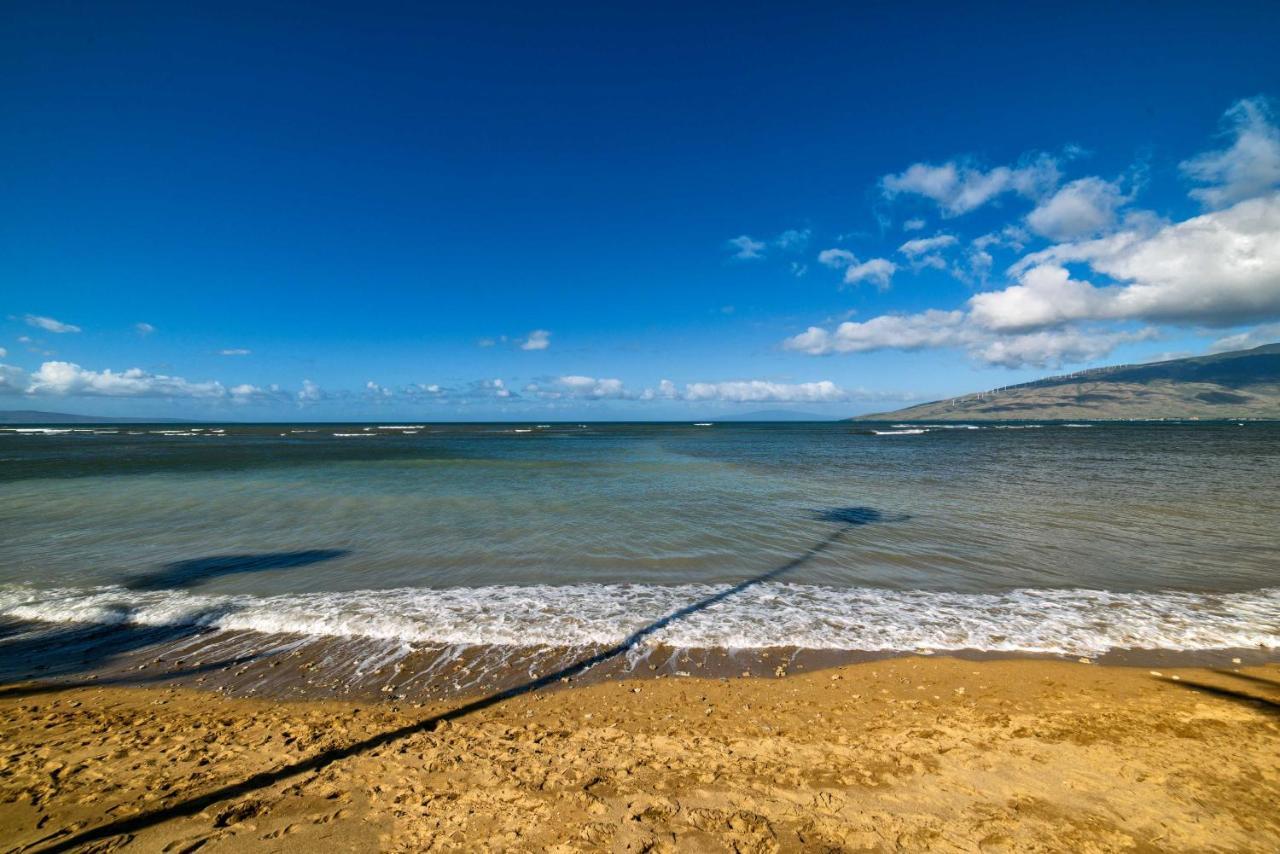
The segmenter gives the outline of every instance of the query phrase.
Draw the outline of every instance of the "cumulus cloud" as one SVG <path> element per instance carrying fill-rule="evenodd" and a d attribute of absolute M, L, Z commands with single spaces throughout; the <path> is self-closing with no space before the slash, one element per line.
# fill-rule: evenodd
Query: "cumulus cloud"
<path fill-rule="evenodd" d="M 1111 228 L 1115 222 L 1117 209 L 1128 200 L 1117 182 L 1107 181 L 1097 177 L 1087 177 L 1069 183 L 1041 202 L 1026 218 L 1027 225 L 1036 233 L 1056 241 L 1075 240 L 1099 234 Z"/>
<path fill-rule="evenodd" d="M 468 390 L 468 395 L 472 397 L 506 399 L 515 396 L 502 379 L 496 378 L 489 380 L 480 380 L 472 382 Z"/>
<path fill-rule="evenodd" d="M 1280 342 L 1280 323 L 1262 324 L 1246 330 L 1219 338 L 1210 345 L 1209 352 L 1222 352 L 1247 349 Z"/>
<path fill-rule="evenodd" d="M 787 229 L 780 234 L 775 238 L 774 243 L 781 249 L 785 251 L 798 251 L 803 249 L 808 244 L 812 233 L 810 229 Z"/>
<path fill-rule="evenodd" d="M 33 395 L 80 396 L 215 398 L 222 398 L 228 393 L 218 381 L 191 382 L 179 377 L 155 374 L 136 368 L 117 373 L 107 369 L 100 372 L 85 369 L 74 363 L 62 361 L 47 361 L 32 375 L 26 392 Z"/>
<path fill-rule="evenodd" d="M 712 401 L 734 403 L 813 403 L 845 401 L 855 396 L 830 381 L 822 381 L 790 384 L 763 380 L 741 380 L 718 382 L 694 382 L 685 384 L 682 389 L 668 379 L 661 380 L 656 388 L 646 388 L 638 393 L 625 387 L 621 380 L 572 375 L 559 377 L 549 381 L 529 384 L 525 389 L 526 393 L 542 399 L 613 400 L 708 402 Z"/>
<path fill-rule="evenodd" d="M 296 396 L 299 403 L 304 404 L 317 402 L 323 400 L 326 395 L 317 383 L 309 379 L 304 379 L 301 387 Z"/>
<path fill-rule="evenodd" d="M 1154 329 L 1148 328 L 1132 331 L 1104 331 L 1069 328 L 1054 330 L 1045 330 L 1020 335 L 992 337 L 977 340 L 971 347 L 971 353 L 979 360 L 989 364 L 1013 368 L 1030 366 L 1040 368 L 1056 368 L 1066 364 L 1078 364 L 1103 358 L 1121 344 L 1153 339 L 1157 334 Z"/>
<path fill-rule="evenodd" d="M 77 333 L 81 331 L 81 328 L 75 325 L 62 322 L 50 317 L 28 314 L 23 318 L 27 324 L 33 327 L 39 328 L 52 333 Z"/>
<path fill-rule="evenodd" d="M 907 241 L 900 246 L 898 251 L 912 258 L 931 253 L 950 247 L 957 243 L 957 238 L 949 234 L 940 234 L 929 238 L 918 238 Z"/>
<path fill-rule="evenodd" d="M 228 396 L 232 403 L 243 404 L 254 402 L 286 402 L 294 397 L 277 385 L 273 384 L 265 388 L 246 383 L 233 386 L 228 391 Z"/>
<path fill-rule="evenodd" d="M 967 213 L 1008 192 L 1034 199 L 1052 189 L 1058 182 L 1060 175 L 1057 158 L 1042 154 L 1014 167 L 1001 166 L 985 171 L 971 164 L 954 160 L 938 165 L 915 163 L 899 174 L 884 176 L 879 183 L 883 194 L 889 200 L 903 194 L 919 195 L 935 201 L 944 217 L 954 217 Z"/>
<path fill-rule="evenodd" d="M 1176 324 L 1206 327 L 1235 326 L 1280 318 L 1280 193 L 1272 193 L 1175 223 L 1161 222 L 1149 216 L 1131 217 L 1123 228 L 1096 239 L 1061 243 L 1025 256 L 1010 268 L 1013 284 L 973 295 L 962 309 L 882 316 L 859 322 L 844 322 L 832 329 L 813 327 L 782 342 L 785 348 L 816 355 L 885 349 L 962 348 L 981 361 L 1003 365 L 1056 365 L 1100 358 L 1122 343 L 1150 338 L 1155 332 L 1132 324 Z M 1231 336 L 1222 346 L 1245 346 L 1253 337 Z M 1075 275 L 1070 265 L 1083 265 L 1091 275 Z M 1007 238 L 987 237 L 984 246 Z"/>
<path fill-rule="evenodd" d="M 1101 358 L 1123 343 L 1149 339 L 1155 333 L 1151 330 L 1123 331 L 1061 329 L 1009 335 L 996 333 L 984 328 L 963 311 L 928 310 L 917 314 L 880 316 L 864 322 L 843 322 L 830 331 L 817 326 L 784 341 L 785 348 L 814 355 L 873 351 L 882 349 L 915 350 L 951 347 L 964 349 L 977 361 L 1013 368 L 1029 366 L 1049 368 Z"/>
<path fill-rule="evenodd" d="M 909 350 L 950 346 L 966 343 L 964 328 L 965 314 L 961 311 L 929 310 L 918 314 L 898 315 L 883 315 L 864 322 L 844 321 L 831 331 L 815 326 L 782 342 L 785 348 L 814 355 L 871 351 L 881 349 L 896 349 Z"/>
<path fill-rule="evenodd" d="M 898 248 L 899 252 L 907 257 L 912 268 L 917 271 L 927 267 L 939 269 L 947 269 L 947 262 L 941 253 L 953 246 L 958 242 L 955 236 L 948 234 L 939 234 L 933 237 L 912 239 L 905 242 Z"/>
<path fill-rule="evenodd" d="M 830 381 L 811 382 L 795 384 L 779 383 L 761 380 L 749 380 L 712 383 L 702 382 L 686 384 L 682 399 L 688 401 L 760 402 L 784 403 L 805 402 L 811 403 L 844 401 L 849 399 L 849 393 Z"/>
<path fill-rule="evenodd" d="M 862 262 L 850 251 L 842 249 L 827 249 L 821 251 L 818 256 L 819 263 L 831 268 L 844 270 L 843 283 L 852 285 L 865 281 L 871 281 L 878 289 L 883 290 L 889 287 L 893 276 L 898 266 L 885 258 L 875 258 Z"/>
<path fill-rule="evenodd" d="M 527 337 L 520 345 L 521 349 L 527 351 L 544 350 L 548 348 L 550 343 L 551 332 L 541 329 L 536 329 L 529 333 Z"/>
<path fill-rule="evenodd" d="M 404 387 L 403 392 L 407 397 L 414 398 L 439 399 L 447 394 L 447 390 L 440 385 L 436 383 L 425 384 L 421 383 L 412 383 Z"/>
<path fill-rule="evenodd" d="M 1182 163 L 1180 168 L 1191 179 L 1206 186 L 1192 190 L 1190 194 L 1208 208 L 1220 208 L 1267 193 L 1280 185 L 1280 132 L 1275 123 L 1270 103 L 1262 97 L 1240 100 L 1226 112 L 1223 119 L 1227 132 L 1235 138 L 1232 145 L 1225 149 L 1203 153 Z"/>
<path fill-rule="evenodd" d="M 219 351 L 218 354 L 222 356 L 234 357 L 237 356 L 246 356 L 251 354 L 251 350 L 243 348 L 227 348 Z"/>
<path fill-rule="evenodd" d="M 364 390 L 365 397 L 372 400 L 378 400 L 387 399 L 393 397 L 395 393 L 392 389 L 385 387 L 372 380 L 366 382 Z"/>
<path fill-rule="evenodd" d="M 733 258 L 741 260 L 751 260 L 763 257 L 766 244 L 762 241 L 758 241 L 747 235 L 741 235 L 727 241 L 728 246 L 734 250 Z"/>
<path fill-rule="evenodd" d="M 597 378 L 579 375 L 567 375 L 542 383 L 531 383 L 525 388 L 526 392 L 544 399 L 558 399 L 567 398 L 592 400 L 611 399 L 628 399 L 636 396 L 627 390 L 620 379 L 612 378 Z"/>
<path fill-rule="evenodd" d="M 137 333 L 141 336 L 146 336 L 151 334 L 155 331 L 155 327 L 152 324 L 144 322 L 139 322 L 134 324 L 134 327 Z"/>
<path fill-rule="evenodd" d="M 28 377 L 26 371 L 16 366 L 0 364 L 0 394 L 17 394 L 25 392 L 28 386 Z"/>
<path fill-rule="evenodd" d="M 1027 256 L 1010 268 L 1020 283 L 1003 291 L 974 296 L 987 323 L 998 328 L 1061 323 L 1073 320 L 1129 319 L 1215 326 L 1234 325 L 1280 317 L 1280 192 L 1171 224 L 1142 224 L 1093 241 L 1060 244 Z M 1061 271 L 1067 263 L 1082 263 L 1118 284 L 1099 286 L 1071 279 Z"/>

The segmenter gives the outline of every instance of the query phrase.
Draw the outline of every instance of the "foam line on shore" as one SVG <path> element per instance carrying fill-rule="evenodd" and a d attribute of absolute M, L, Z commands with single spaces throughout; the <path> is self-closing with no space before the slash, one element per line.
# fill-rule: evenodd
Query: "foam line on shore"
<path fill-rule="evenodd" d="M 1094 590 L 1021 589 L 995 593 L 952 593 L 763 583 L 673 622 L 647 640 L 679 648 L 756 648 L 780 646 L 861 651 L 970 650 L 1096 655 L 1114 649 L 1206 650 L 1224 648 L 1280 648 L 1280 587 L 1241 593 L 1207 594 L 1171 591 L 1127 593 Z M 525 646 L 581 646 L 615 643 L 646 624 L 722 591 L 724 587 L 698 584 L 666 586 L 588 584 L 563 586 L 500 586 L 436 589 L 409 588 L 335 593 L 304 593 L 263 597 L 201 595 L 172 590 L 138 591 L 117 587 L 42 590 L 27 586 L 0 587 L 0 615 L 27 620 L 154 626 L 195 625 L 227 630 L 329 637 L 358 637 L 439 644 Z"/>

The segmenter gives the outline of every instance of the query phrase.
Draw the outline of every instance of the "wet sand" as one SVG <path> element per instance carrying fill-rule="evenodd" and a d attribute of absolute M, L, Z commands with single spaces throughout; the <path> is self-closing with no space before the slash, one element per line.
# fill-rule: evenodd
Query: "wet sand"
<path fill-rule="evenodd" d="M 0 689 L 0 836 L 5 851 L 108 850 L 122 844 L 139 851 L 337 850 L 722 851 L 941 850 L 1278 850 L 1280 834 L 1280 665 L 1159 670 L 1057 661 L 903 657 L 805 673 L 716 679 L 677 676 L 556 686 L 488 704 L 458 699 L 427 703 L 235 698 L 184 687 L 10 685 Z"/>

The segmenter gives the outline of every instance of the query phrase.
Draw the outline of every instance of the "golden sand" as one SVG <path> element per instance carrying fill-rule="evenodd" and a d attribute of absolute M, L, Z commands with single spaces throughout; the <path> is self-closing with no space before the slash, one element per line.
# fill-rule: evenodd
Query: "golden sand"
<path fill-rule="evenodd" d="M 1054 661 L 982 661 L 909 657 L 780 678 L 670 678 L 528 693 L 433 726 L 431 716 L 463 705 L 424 707 L 236 699 L 181 688 L 0 688 L 0 847 L 5 850 L 274 851 L 389 850 L 612 851 L 1003 851 L 1280 851 L 1280 665 L 1223 671 L 1110 667 Z"/>

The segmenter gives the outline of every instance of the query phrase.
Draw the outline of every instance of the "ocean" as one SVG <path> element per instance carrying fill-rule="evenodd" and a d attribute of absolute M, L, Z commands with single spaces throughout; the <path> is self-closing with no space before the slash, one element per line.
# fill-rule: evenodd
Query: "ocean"
<path fill-rule="evenodd" d="M 1097 659 L 1131 652 L 1273 656 L 1280 643 L 1280 425 L 1267 423 L 912 425 L 844 423 L 200 424 L 0 428 L 0 677 L 64 677 L 136 670 L 155 659 L 157 672 L 218 674 L 245 691 L 290 685 L 348 691 L 354 686 L 485 687 L 624 643 L 617 668 L 662 673 L 721 660 L 720 671 L 771 670 L 784 658 L 902 653 L 1043 654 Z M 283 655 L 300 665 L 293 683 L 262 662 Z"/>

